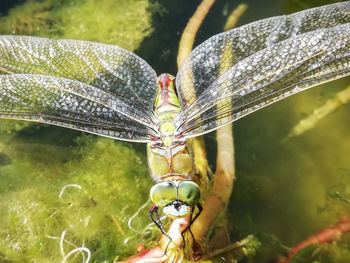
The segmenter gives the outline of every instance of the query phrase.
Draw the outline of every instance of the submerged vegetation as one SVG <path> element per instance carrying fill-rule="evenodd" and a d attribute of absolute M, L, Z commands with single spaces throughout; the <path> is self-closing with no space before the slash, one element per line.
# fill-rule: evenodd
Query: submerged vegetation
<path fill-rule="evenodd" d="M 0 262 L 60 262 L 71 250 L 84 246 L 92 251 L 92 262 L 113 261 L 117 255 L 133 255 L 135 246 L 141 242 L 139 235 L 129 229 L 127 220 L 147 201 L 151 180 L 148 175 L 147 162 L 144 153 L 135 152 L 128 144 L 71 131 L 63 130 L 45 125 L 39 126 L 26 122 L 7 120 L 0 120 L 0 178 Z M 9 10 L 9 14 L 0 18 L 0 34 L 17 34 L 82 39 L 119 45 L 132 51 L 136 49 L 144 38 L 152 32 L 150 21 L 153 8 L 147 0 L 129 1 L 93 1 L 89 0 L 69 1 L 44 1 L 27 1 Z M 141 232 L 148 223 L 147 213 L 139 213 L 132 222 L 132 227 Z M 68 262 L 81 262 L 88 257 L 85 251 L 71 256 L 74 260 Z M 151 234 L 144 239 L 150 240 Z"/>
<path fill-rule="evenodd" d="M 157 10 L 157 6 L 153 4 L 152 6 L 148 0 L 120 0 L 116 1 L 102 0 L 80 0 L 76 1 L 66 0 L 43 0 L 39 1 L 29 0 L 10 10 L 8 15 L 4 16 L 0 19 L 1 29 L 1 34 L 30 35 L 47 37 L 77 39 L 94 41 L 117 45 L 132 51 L 137 48 L 145 37 L 149 36 L 152 31 L 151 22 L 151 16 L 153 12 Z"/>
<path fill-rule="evenodd" d="M 135 246 L 144 243 L 149 246 L 153 233 L 149 232 L 146 236 L 135 233 L 128 228 L 128 221 L 147 200 L 151 183 L 143 146 L 132 148 L 128 144 L 71 131 L 23 122 L 0 120 L 0 262 L 59 262 L 72 250 L 81 247 L 89 248 L 92 253 L 92 262 L 112 262 L 119 255 L 124 257 L 135 254 Z M 346 105 L 318 127 L 301 136 L 282 144 L 282 140 L 297 121 L 326 101 L 324 93 L 348 85 L 349 78 L 301 94 L 256 113 L 235 124 L 237 167 L 237 174 L 232 201 L 228 208 L 227 215 L 219 218 L 219 228 L 229 239 L 238 240 L 252 233 L 262 242 L 261 251 L 249 262 L 267 262 L 280 253 L 288 253 L 291 246 L 350 215 L 350 143 L 348 115 L 350 105 Z M 136 49 L 144 38 L 152 32 L 150 20 L 155 7 L 145 0 L 132 1 L 84 0 L 75 1 L 63 0 L 28 1 L 10 10 L 9 14 L 0 18 L 1 34 L 20 34 L 50 37 L 83 39 L 113 44 L 132 50 Z M 300 252 L 293 262 L 349 262 L 349 236 L 345 233 L 331 244 L 321 244 L 306 248 Z M 142 231 L 148 223 L 147 213 L 144 209 L 132 222 L 133 228 Z M 70 262 L 81 262 L 89 256 L 84 252 L 73 255 Z M 213 152 L 214 140 L 208 137 L 208 153 Z M 211 237 L 216 237 L 212 230 Z"/>
<path fill-rule="evenodd" d="M 56 262 L 61 257 L 60 240 L 62 233 L 65 232 L 63 246 L 66 253 L 77 247 L 85 246 L 93 251 L 93 259 L 113 261 L 116 255 L 133 253 L 133 249 L 141 240 L 129 237 L 136 235 L 127 227 L 129 218 L 145 202 L 151 183 L 147 176 L 148 172 L 144 159 L 127 145 L 104 138 L 96 138 L 92 136 L 84 136 L 77 139 L 77 143 L 74 147 L 43 144 L 27 141 L 20 143 L 13 141 L 10 146 L 3 147 L 2 153 L 7 155 L 11 163 L 1 167 L 0 208 L 2 212 L 0 218 L 0 260 L 11 260 L 15 262 L 25 259 L 33 259 L 37 262 Z M 133 227 L 141 230 L 145 227 L 144 223 L 148 220 L 146 215 L 141 213 L 133 222 Z M 124 242 L 129 236 L 128 246 L 123 246 Z"/>

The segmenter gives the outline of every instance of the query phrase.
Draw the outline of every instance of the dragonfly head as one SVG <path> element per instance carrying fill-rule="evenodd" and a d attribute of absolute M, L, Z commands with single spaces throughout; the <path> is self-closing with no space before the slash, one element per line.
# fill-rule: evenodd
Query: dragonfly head
<path fill-rule="evenodd" d="M 187 216 L 191 212 L 191 208 L 195 206 L 199 203 L 200 197 L 200 190 L 199 186 L 195 182 L 188 180 L 183 181 L 181 180 L 174 181 L 163 181 L 158 183 L 153 186 L 150 192 L 151 199 L 154 204 L 159 207 L 163 208 L 164 214 L 171 218 L 178 218 Z"/>

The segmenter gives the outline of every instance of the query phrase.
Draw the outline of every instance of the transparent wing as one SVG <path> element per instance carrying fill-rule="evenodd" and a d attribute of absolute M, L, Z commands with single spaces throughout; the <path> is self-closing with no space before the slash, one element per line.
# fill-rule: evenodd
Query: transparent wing
<path fill-rule="evenodd" d="M 196 48 L 185 61 L 178 72 L 176 84 L 182 108 L 177 133 L 189 137 L 197 136 L 218 128 L 258 109 L 305 89 L 349 74 L 350 68 L 350 2 L 345 2 L 312 9 L 286 16 L 275 17 L 259 21 L 212 37 Z"/>
<path fill-rule="evenodd" d="M 22 36 L 6 36 L 0 36 L 0 72 L 14 74 L 18 73 L 31 74 L 39 74 L 57 76 L 79 81 L 90 85 L 116 98 L 121 102 L 128 105 L 134 109 L 133 115 L 129 117 L 135 121 L 153 128 L 153 104 L 156 91 L 156 73 L 147 63 L 137 56 L 130 52 L 116 46 L 77 40 L 55 40 L 43 38 Z"/>
<path fill-rule="evenodd" d="M 121 101 L 116 97 L 107 92 L 82 82 L 59 77 L 44 75 L 20 74 L 14 74 L 10 75 L 0 75 L 0 118 L 18 119 L 51 124 L 118 139 L 130 141 L 148 142 L 150 139 L 150 135 L 155 135 L 155 131 L 129 117 L 134 114 L 133 108 Z"/>

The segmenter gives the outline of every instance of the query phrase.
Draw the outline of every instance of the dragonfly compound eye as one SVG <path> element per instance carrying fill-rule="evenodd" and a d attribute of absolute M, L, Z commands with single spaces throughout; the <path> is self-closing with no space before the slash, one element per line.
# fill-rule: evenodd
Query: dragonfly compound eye
<path fill-rule="evenodd" d="M 178 199 L 183 202 L 191 206 L 193 206 L 197 204 L 199 202 L 200 198 L 200 189 L 197 183 L 196 183 L 192 181 L 184 181 L 180 183 L 178 187 Z"/>
<path fill-rule="evenodd" d="M 172 202 L 176 200 L 177 200 L 177 191 L 176 187 L 173 183 L 169 182 L 159 182 L 152 187 L 150 192 L 150 196 L 153 203 L 160 207 L 163 207 Z"/>

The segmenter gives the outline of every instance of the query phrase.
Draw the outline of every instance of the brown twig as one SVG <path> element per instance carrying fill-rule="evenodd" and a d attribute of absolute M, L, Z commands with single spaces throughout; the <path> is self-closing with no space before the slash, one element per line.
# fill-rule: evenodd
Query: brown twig
<path fill-rule="evenodd" d="M 224 27 L 224 31 L 227 31 L 233 29 L 236 25 L 241 16 L 242 16 L 247 9 L 249 7 L 245 4 L 239 4 L 237 8 L 233 10 L 227 19 L 226 23 Z"/>
<path fill-rule="evenodd" d="M 342 234 L 349 232 L 350 232 L 350 218 L 349 218 L 342 220 L 338 223 L 335 225 L 331 226 L 312 236 L 301 242 L 295 246 L 293 247 L 291 251 L 287 257 L 283 257 L 279 259 L 278 263 L 287 263 L 291 261 L 299 251 L 311 245 L 330 242 L 335 240 L 339 238 Z"/>
<path fill-rule="evenodd" d="M 215 1 L 216 0 L 203 0 L 199 6 L 197 8 L 194 14 L 190 19 L 183 32 L 179 45 L 179 49 L 177 59 L 177 64 L 179 68 L 183 61 L 190 53 L 191 53 L 196 35 L 197 32 L 208 12 Z"/>

